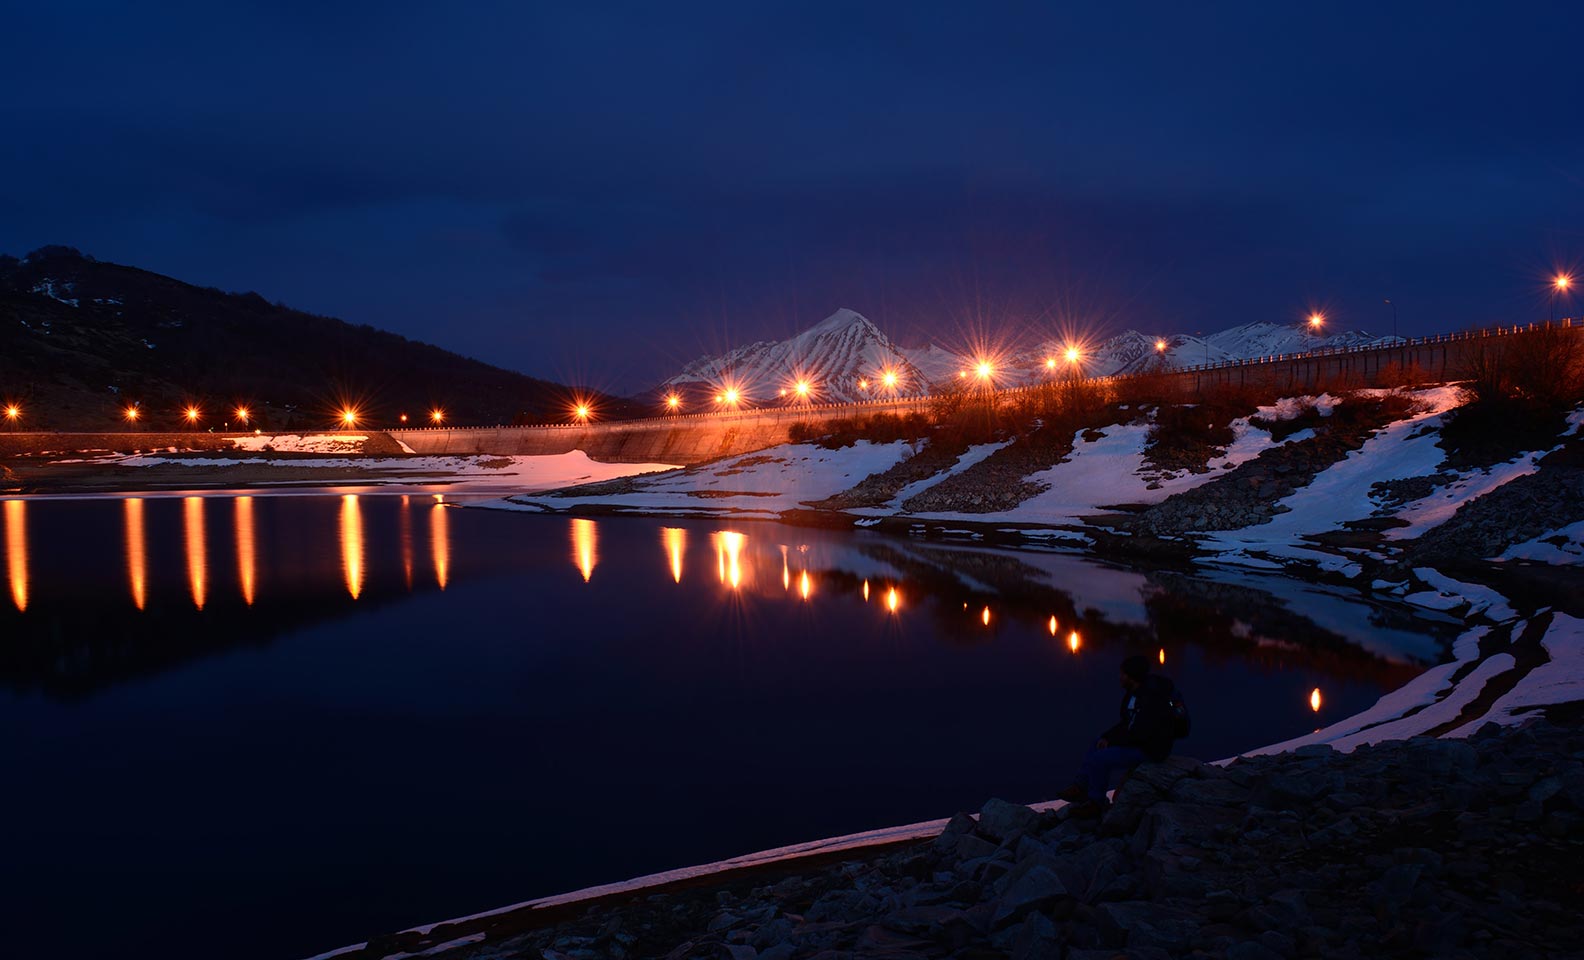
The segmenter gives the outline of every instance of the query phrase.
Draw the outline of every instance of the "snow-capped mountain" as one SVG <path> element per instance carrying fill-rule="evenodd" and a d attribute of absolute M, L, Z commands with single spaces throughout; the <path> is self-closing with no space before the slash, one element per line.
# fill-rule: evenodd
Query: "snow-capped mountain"
<path fill-rule="evenodd" d="M 848 401 L 892 395 L 880 380 L 886 370 L 896 374 L 895 395 L 925 394 L 932 384 L 946 384 L 977 365 L 980 359 L 931 343 L 922 347 L 900 348 L 864 316 L 844 307 L 804 333 L 787 340 L 756 343 L 721 356 L 699 358 L 662 386 L 675 389 L 697 386 L 714 393 L 727 386 L 737 386 L 749 401 L 776 402 L 801 378 L 811 384 L 815 401 Z M 1298 325 L 1255 322 L 1210 334 L 1151 336 L 1132 329 L 1098 342 L 1044 341 L 993 359 L 998 386 L 1033 384 L 1068 369 L 1067 348 L 1078 348 L 1080 368 L 1087 377 L 1141 372 L 1160 367 L 1180 367 L 1328 348 L 1390 342 L 1391 338 L 1351 330 L 1317 335 Z"/>
<path fill-rule="evenodd" d="M 932 378 L 868 319 L 844 307 L 803 333 L 786 340 L 757 342 L 720 356 L 706 356 L 687 365 L 684 370 L 661 385 L 670 389 L 700 388 L 713 393 L 732 386 L 749 402 L 764 403 L 796 398 L 796 383 L 801 380 L 810 385 L 810 399 L 816 402 L 851 401 L 893 395 L 906 396 L 926 393 Z M 894 377 L 894 385 L 884 382 L 888 373 Z M 927 350 L 924 357 L 938 367 Z M 951 369 L 955 370 L 956 357 L 952 354 Z"/>

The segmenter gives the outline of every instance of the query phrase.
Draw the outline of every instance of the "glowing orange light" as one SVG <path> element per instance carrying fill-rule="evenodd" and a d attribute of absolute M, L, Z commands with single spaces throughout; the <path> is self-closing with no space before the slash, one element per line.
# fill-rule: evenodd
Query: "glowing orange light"
<path fill-rule="evenodd" d="M 1166 661 L 1166 653 L 1163 647 L 1159 651 L 1158 659 L 1160 664 L 1164 665 Z"/>
<path fill-rule="evenodd" d="M 885 604 L 889 612 L 894 614 L 900 609 L 901 603 L 901 596 L 895 587 L 888 588 L 885 600 Z"/>
<path fill-rule="evenodd" d="M 982 611 L 980 619 L 981 619 L 983 625 L 988 626 L 991 620 L 991 612 L 989 607 L 985 606 Z"/>
<path fill-rule="evenodd" d="M 8 577 L 13 603 L 19 611 L 25 612 L 28 605 L 29 592 L 28 551 L 26 527 L 26 502 L 19 499 L 7 499 L 4 503 L 5 537 Z"/>
<path fill-rule="evenodd" d="M 443 410 L 439 408 L 435 408 L 430 413 L 430 419 L 432 423 L 439 424 L 444 421 L 445 415 Z"/>
<path fill-rule="evenodd" d="M 256 591 L 256 543 L 254 530 L 253 497 L 244 496 L 234 499 L 235 541 L 240 589 L 246 604 L 250 606 L 254 603 Z"/>
<path fill-rule="evenodd" d="M 735 388 L 727 388 L 722 395 L 723 401 L 730 405 L 734 405 L 738 403 L 740 398 L 740 392 Z"/>
<path fill-rule="evenodd" d="M 184 537 L 190 592 L 196 608 L 201 611 L 206 603 L 207 589 L 207 566 L 204 507 L 204 500 L 200 497 L 186 497 L 184 501 Z"/>
<path fill-rule="evenodd" d="M 343 571 L 348 592 L 355 601 L 359 596 L 364 582 L 365 558 L 362 521 L 359 498 L 354 494 L 343 495 L 340 516 L 340 531 Z"/>
<path fill-rule="evenodd" d="M 1081 356 L 1081 353 L 1077 347 L 1068 347 L 1065 352 L 1065 358 L 1068 363 L 1077 363 Z"/>
<path fill-rule="evenodd" d="M 135 607 L 139 610 L 144 610 L 146 602 L 146 542 L 142 498 L 128 498 L 123 501 L 124 519 L 126 530 L 126 556 L 130 590 Z"/>
<path fill-rule="evenodd" d="M 869 382 L 867 378 L 861 378 L 858 382 L 860 389 L 867 390 L 869 389 Z"/>
<path fill-rule="evenodd" d="M 864 580 L 862 584 L 862 595 L 865 602 L 868 602 L 870 595 L 870 586 L 868 580 Z"/>
<path fill-rule="evenodd" d="M 346 408 L 341 413 L 341 421 L 346 427 L 350 427 L 354 426 L 358 418 L 358 414 L 356 410 L 351 408 Z"/>
<path fill-rule="evenodd" d="M 575 415 L 578 420 L 587 420 L 591 413 L 590 407 L 586 404 L 578 404 L 575 408 Z"/>
<path fill-rule="evenodd" d="M 1054 369 L 1056 366 L 1056 362 L 1054 358 L 1047 358 L 1046 363 L 1047 369 Z"/>
<path fill-rule="evenodd" d="M 740 587 L 744 578 L 742 554 L 747 538 L 743 533 L 728 531 L 721 531 L 711 535 L 716 544 L 718 571 L 721 582 L 735 589 Z"/>
<path fill-rule="evenodd" d="M 449 514 L 441 497 L 437 496 L 436 501 L 430 512 L 431 557 L 437 585 L 443 592 L 448 584 L 450 547 L 449 528 Z"/>
<path fill-rule="evenodd" d="M 1311 328 L 1317 329 L 1323 324 L 1324 320 L 1323 314 L 1317 312 L 1310 315 L 1308 319 L 1308 323 Z"/>
<path fill-rule="evenodd" d="M 884 385 L 888 388 L 894 388 L 898 382 L 898 376 L 893 370 L 885 370 L 882 374 L 882 380 Z"/>
<path fill-rule="evenodd" d="M 987 379 L 991 376 L 993 369 L 992 365 L 986 361 L 980 361 L 976 366 L 976 372 L 978 377 L 982 379 Z"/>
<path fill-rule="evenodd" d="M 1565 291 L 1570 288 L 1573 279 L 1570 275 L 1562 274 L 1558 274 L 1554 279 L 1554 285 L 1557 290 L 1561 291 Z"/>
<path fill-rule="evenodd" d="M 1318 687 L 1312 690 L 1309 699 L 1309 704 L 1313 712 L 1317 712 L 1321 709 L 1322 701 L 1321 693 Z"/>
<path fill-rule="evenodd" d="M 1079 650 L 1081 646 L 1081 639 L 1078 632 L 1075 630 L 1069 633 L 1067 644 L 1070 651 L 1076 654 Z"/>
<path fill-rule="evenodd" d="M 236 419 L 244 424 L 248 421 L 250 412 L 246 406 L 239 406 L 235 412 Z"/>
<path fill-rule="evenodd" d="M 1168 346 L 1166 341 L 1162 339 L 1156 341 L 1155 348 L 1158 352 L 1165 352 Z"/>
<path fill-rule="evenodd" d="M 959 370 L 957 376 L 960 378 L 966 378 L 967 374 L 965 370 Z"/>
<path fill-rule="evenodd" d="M 681 401 L 677 394 L 673 393 L 666 396 L 666 404 L 667 408 L 673 411 L 679 409 Z"/>
<path fill-rule="evenodd" d="M 20 417 L 21 413 L 20 407 L 15 405 L 8 405 L 5 409 L 5 415 L 7 419 L 14 421 Z"/>
<path fill-rule="evenodd" d="M 1049 619 L 1047 626 L 1049 631 L 1052 636 L 1056 636 L 1058 629 L 1058 620 L 1056 616 L 1052 615 Z"/>
<path fill-rule="evenodd" d="M 200 416 L 200 412 L 198 408 L 194 407 L 188 407 L 185 412 L 185 417 L 190 422 L 196 422 Z"/>
<path fill-rule="evenodd" d="M 683 560 L 686 543 L 686 530 L 682 528 L 661 528 L 662 540 L 669 558 L 670 569 L 674 582 L 679 583 L 682 577 L 683 567 Z"/>
<path fill-rule="evenodd" d="M 808 397 L 810 390 L 810 385 L 808 381 L 804 380 L 800 380 L 795 383 L 794 389 L 800 397 Z"/>
<path fill-rule="evenodd" d="M 399 422 L 404 423 L 408 422 L 408 415 L 404 413 L 399 414 Z"/>
<path fill-rule="evenodd" d="M 812 583 L 807 571 L 803 571 L 800 575 L 799 582 L 799 592 L 802 599 L 806 601 L 811 596 L 812 590 Z"/>
<path fill-rule="evenodd" d="M 139 409 L 135 406 L 125 408 L 124 416 L 129 422 L 138 420 L 140 414 Z"/>
<path fill-rule="evenodd" d="M 573 551 L 573 559 L 585 582 L 589 582 L 597 562 L 597 528 L 594 520 L 575 518 L 570 521 L 571 525 L 570 529 Z"/>

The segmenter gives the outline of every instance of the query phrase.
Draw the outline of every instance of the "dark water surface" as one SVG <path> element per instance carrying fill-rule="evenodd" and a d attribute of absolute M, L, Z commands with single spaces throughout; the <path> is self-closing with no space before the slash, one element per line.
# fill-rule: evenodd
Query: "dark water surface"
<path fill-rule="evenodd" d="M 1052 796 L 1086 743 L 1115 716 L 1118 661 L 1133 651 L 1158 657 L 1190 698 L 1196 730 L 1179 750 L 1210 760 L 1300 734 L 1363 708 L 1438 658 L 1447 627 L 1285 580 L 1124 570 L 1061 554 L 998 551 L 751 523 L 556 518 L 445 506 L 429 495 L 0 501 L 5 579 L 0 588 L 0 745 L 7 830 L 0 905 L 8 956 L 296 958 L 406 926 L 602 882 L 814 838 L 948 815 L 995 795 L 1027 802 Z"/>

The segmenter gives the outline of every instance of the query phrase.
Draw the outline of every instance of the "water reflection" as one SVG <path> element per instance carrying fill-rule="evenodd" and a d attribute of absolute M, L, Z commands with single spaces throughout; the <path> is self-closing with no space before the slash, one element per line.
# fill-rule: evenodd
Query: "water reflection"
<path fill-rule="evenodd" d="M 127 569 L 131 597 L 136 608 L 141 611 L 145 609 L 147 597 L 147 579 L 146 528 L 144 513 L 144 501 L 140 498 L 128 498 L 123 501 Z"/>
<path fill-rule="evenodd" d="M 686 546 L 686 530 L 682 528 L 661 527 L 662 540 L 669 562 L 671 574 L 675 583 L 680 584 L 683 570 L 683 559 Z"/>
<path fill-rule="evenodd" d="M 745 580 L 745 565 L 743 561 L 744 548 L 748 538 L 740 532 L 728 531 L 717 531 L 712 536 L 717 555 L 718 575 L 721 583 L 728 585 L 735 590 L 740 588 Z"/>
<path fill-rule="evenodd" d="M 358 598 L 363 588 L 365 555 L 364 550 L 362 518 L 358 495 L 347 494 L 342 497 L 340 515 L 340 540 L 342 556 L 342 565 L 347 591 L 353 599 Z"/>
<path fill-rule="evenodd" d="M 886 599 L 886 606 L 888 611 L 892 613 L 897 613 L 900 609 L 902 601 L 900 593 L 896 588 L 892 587 L 887 590 Z"/>
<path fill-rule="evenodd" d="M 28 605 L 28 547 L 26 529 L 26 501 L 12 499 L 4 501 L 4 514 L 8 578 L 13 601 L 18 611 L 25 611 Z"/>
<path fill-rule="evenodd" d="M 430 512 L 431 555 L 437 584 L 442 591 L 446 588 L 449 578 L 450 556 L 450 539 L 448 509 L 438 496 Z"/>
<path fill-rule="evenodd" d="M 205 533 L 204 500 L 201 496 L 184 497 L 183 510 L 183 525 L 189 587 L 195 607 L 201 611 L 205 606 L 207 594 L 207 543 Z"/>
<path fill-rule="evenodd" d="M 254 500 L 249 495 L 235 498 L 234 505 L 234 522 L 239 584 L 244 601 L 250 606 L 254 603 L 256 588 L 256 567 L 257 561 L 254 516 Z"/>
<path fill-rule="evenodd" d="M 398 534 L 405 587 L 410 590 L 413 584 L 414 552 L 412 530 L 411 503 L 409 494 L 400 497 L 401 508 L 398 512 Z"/>
<path fill-rule="evenodd" d="M 799 593 L 802 600 L 807 601 L 810 597 L 812 593 L 812 582 L 809 574 L 806 570 L 800 573 L 799 584 Z"/>
<path fill-rule="evenodd" d="M 570 524 L 570 532 L 572 547 L 572 558 L 575 565 L 580 571 L 585 582 L 589 582 L 597 561 L 597 528 L 594 521 L 586 519 L 571 519 Z"/>

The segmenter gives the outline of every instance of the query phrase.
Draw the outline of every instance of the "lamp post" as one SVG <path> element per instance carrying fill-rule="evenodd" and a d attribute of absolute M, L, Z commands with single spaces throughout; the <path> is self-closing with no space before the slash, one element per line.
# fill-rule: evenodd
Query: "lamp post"
<path fill-rule="evenodd" d="M 1567 274 L 1558 274 L 1553 280 L 1551 302 L 1551 320 L 1555 322 L 1556 304 L 1558 296 L 1564 294 L 1570 289 L 1573 278 Z"/>
<path fill-rule="evenodd" d="M 1383 303 L 1391 306 L 1393 319 L 1393 335 L 1394 339 L 1398 339 L 1397 309 L 1393 300 L 1386 298 Z"/>

